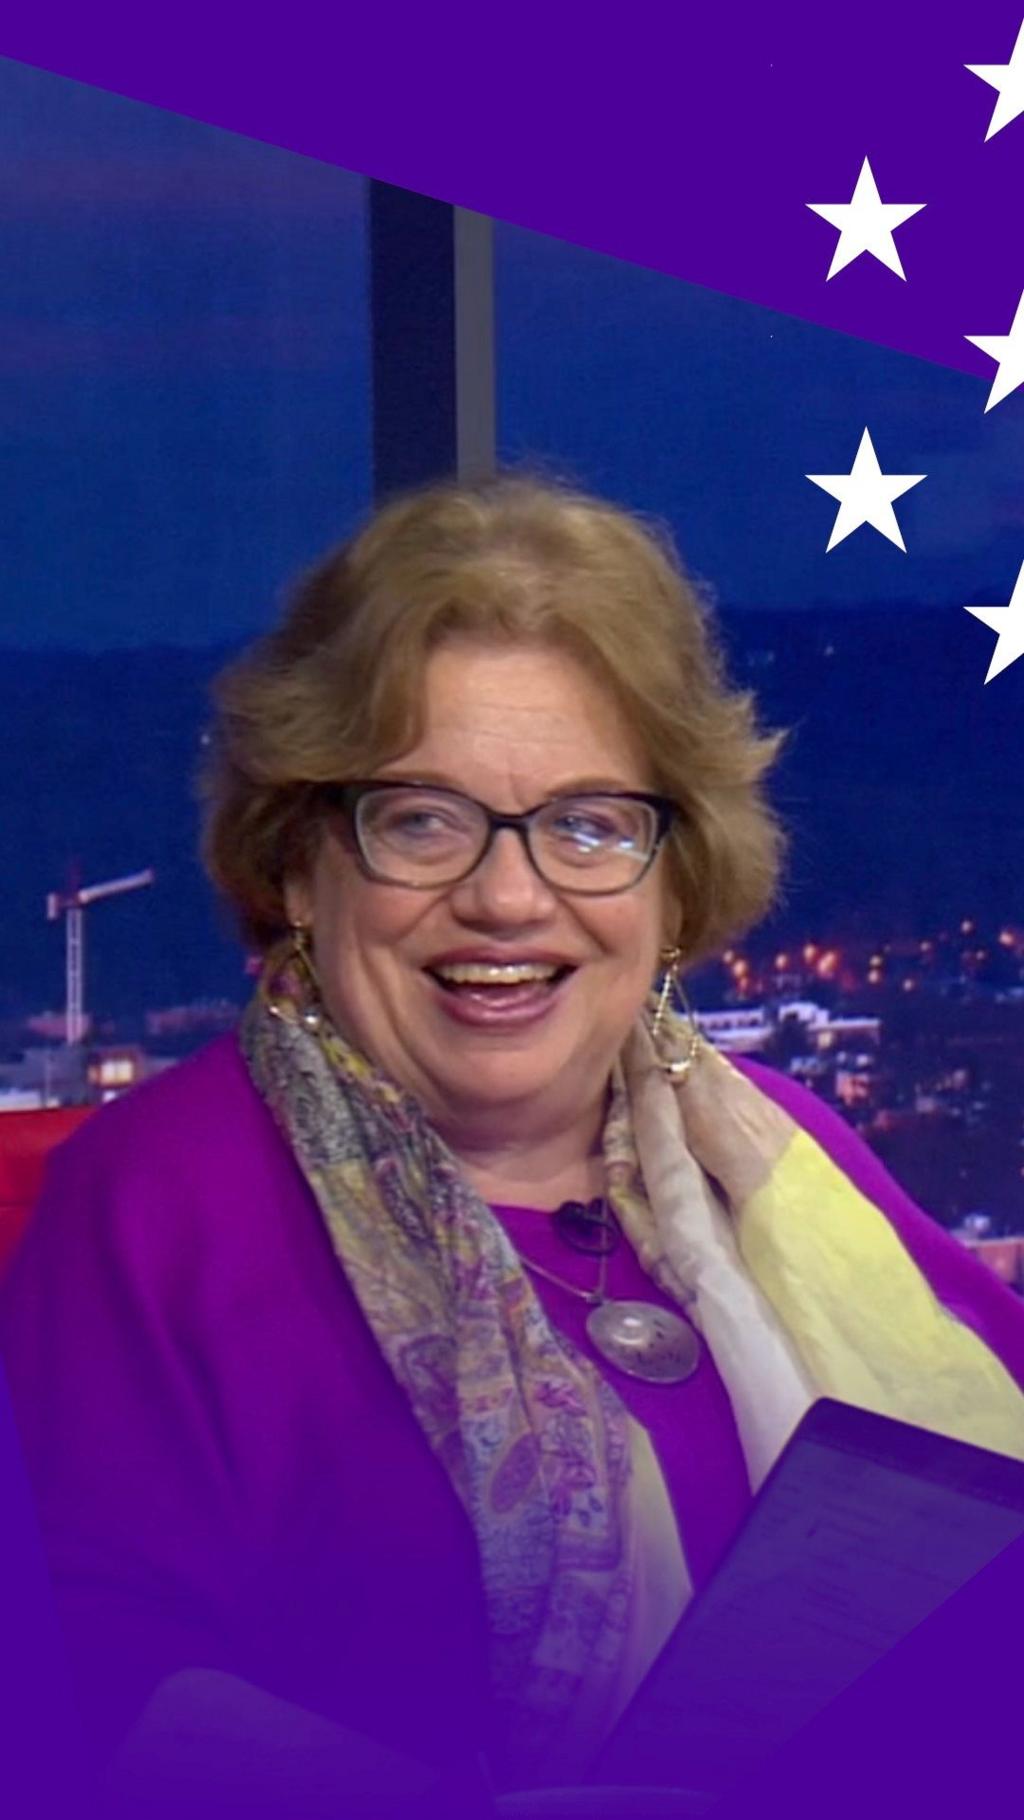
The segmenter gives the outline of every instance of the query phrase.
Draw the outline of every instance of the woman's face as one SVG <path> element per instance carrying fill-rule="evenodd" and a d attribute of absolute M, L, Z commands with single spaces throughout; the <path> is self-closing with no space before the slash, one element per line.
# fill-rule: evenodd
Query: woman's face
<path fill-rule="evenodd" d="M 675 933 L 664 884 L 664 851 L 638 885 L 618 895 L 591 898 L 560 893 L 538 877 L 515 830 L 500 830 L 478 870 L 457 884 L 425 892 L 366 879 L 340 832 L 326 832 L 310 878 L 292 882 L 287 895 L 290 918 L 312 927 L 314 961 L 328 1009 L 340 1029 L 397 1083 L 414 1093 L 439 1128 L 487 1127 L 490 1115 L 548 1129 L 562 1107 L 574 1119 L 602 1093 L 613 1063 L 652 986 L 660 946 Z M 504 647 L 458 638 L 435 650 L 426 665 L 424 736 L 406 755 L 379 768 L 376 778 L 446 784 L 498 811 L 517 813 L 583 786 L 642 791 L 654 787 L 641 749 L 614 698 L 571 655 L 540 646 Z M 522 1024 L 475 1025 L 456 1018 L 451 998 L 426 969 L 455 953 L 512 961 L 543 957 L 574 968 L 540 1017 Z"/>

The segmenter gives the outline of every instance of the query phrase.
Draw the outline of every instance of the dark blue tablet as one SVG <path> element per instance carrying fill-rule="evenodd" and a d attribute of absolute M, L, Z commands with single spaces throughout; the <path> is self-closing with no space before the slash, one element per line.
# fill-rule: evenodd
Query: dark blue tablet
<path fill-rule="evenodd" d="M 755 1501 L 752 1512 L 711 1583 L 693 1603 L 650 1671 L 592 1773 L 602 1783 L 676 1784 L 717 1793 L 751 1773 L 1024 1533 L 1024 1463 L 834 1401 L 817 1402 L 798 1427 Z M 1019 1617 L 1007 1612 L 1007 1630 L 1019 1630 Z"/>

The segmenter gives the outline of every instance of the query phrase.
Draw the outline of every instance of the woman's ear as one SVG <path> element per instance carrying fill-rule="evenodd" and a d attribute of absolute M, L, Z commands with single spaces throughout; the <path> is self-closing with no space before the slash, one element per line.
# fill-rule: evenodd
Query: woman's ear
<path fill-rule="evenodd" d="M 310 927 L 312 922 L 312 893 L 308 879 L 292 876 L 285 881 L 283 894 L 287 918 L 292 927 Z"/>
<path fill-rule="evenodd" d="M 679 903 L 673 901 L 666 904 L 662 927 L 663 933 L 662 945 L 664 950 L 680 949 L 685 950 L 684 934 L 685 926 Z"/>

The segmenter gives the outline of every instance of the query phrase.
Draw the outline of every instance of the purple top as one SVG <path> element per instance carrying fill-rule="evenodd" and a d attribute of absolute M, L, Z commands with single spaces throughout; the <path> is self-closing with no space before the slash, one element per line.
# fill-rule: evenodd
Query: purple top
<path fill-rule="evenodd" d="M 474 1537 L 465 1514 L 382 1358 L 336 1259 L 315 1199 L 254 1086 L 231 1035 L 98 1113 L 52 1156 L 43 1196 L 0 1301 L 0 1340 L 86 1717 L 101 1749 L 129 1724 L 158 1680 L 184 1666 L 220 1667 L 438 1764 L 460 1755 L 484 1723 L 485 1625 Z M 653 1432 L 696 1581 L 703 1582 L 742 1518 L 750 1497 L 732 1412 L 707 1350 L 696 1374 L 683 1386 L 651 1387 L 614 1374 L 622 1399 Z M 845 1124 L 794 1082 L 747 1061 L 742 1070 L 807 1128 L 887 1216 L 943 1301 L 986 1339 L 1024 1386 L 1024 1305 L 909 1201 Z M 536 1210 L 498 1209 L 514 1241 L 533 1259 L 589 1287 L 596 1265 L 566 1248 Z M 534 1278 L 552 1320 L 590 1355 L 583 1302 Z M 610 1291 L 661 1299 L 624 1246 L 612 1258 Z"/>
<path fill-rule="evenodd" d="M 629 1410 L 651 1433 L 672 1500 L 691 1575 L 698 1585 L 705 1583 L 750 1506 L 751 1496 L 746 1466 L 729 1399 L 707 1347 L 702 1345 L 698 1368 L 690 1379 L 675 1385 L 648 1384 L 617 1371 L 602 1358 L 586 1334 L 587 1303 L 532 1273 L 530 1279 L 552 1323 L 598 1366 Z M 500 1206 L 493 1208 L 521 1255 L 582 1288 L 592 1289 L 598 1279 L 598 1260 L 575 1252 L 557 1235 L 548 1212 Z M 610 1297 L 643 1300 L 679 1312 L 677 1305 L 655 1286 L 624 1239 L 608 1260 L 607 1292 Z"/>

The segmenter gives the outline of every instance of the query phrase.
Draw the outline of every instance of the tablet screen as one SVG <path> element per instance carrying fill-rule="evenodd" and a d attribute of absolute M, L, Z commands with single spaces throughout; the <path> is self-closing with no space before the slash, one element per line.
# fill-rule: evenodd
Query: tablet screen
<path fill-rule="evenodd" d="M 830 1400 L 821 1400 L 800 1424 L 763 1487 L 750 1516 L 711 1583 L 696 1599 L 641 1686 L 599 1761 L 599 1780 L 668 1783 L 717 1790 L 756 1766 L 1024 1532 L 1024 1464 Z"/>

